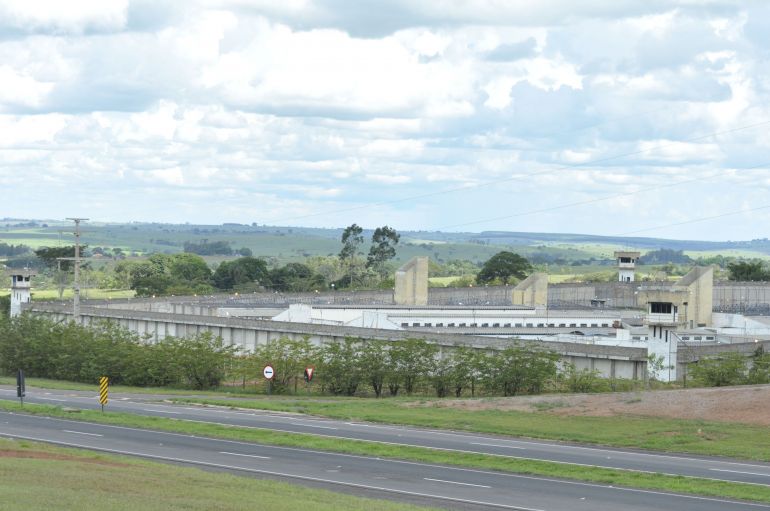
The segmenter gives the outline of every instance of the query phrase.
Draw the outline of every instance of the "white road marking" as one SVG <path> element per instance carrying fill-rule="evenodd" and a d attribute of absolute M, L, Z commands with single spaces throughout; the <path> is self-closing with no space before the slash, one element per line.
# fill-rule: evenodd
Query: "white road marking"
<path fill-rule="evenodd" d="M 708 470 L 720 472 L 725 472 L 741 474 L 750 475 L 754 475 L 766 477 L 770 477 L 770 473 L 758 473 L 752 472 L 738 471 L 722 469 L 716 469 L 712 468 Z"/>
<path fill-rule="evenodd" d="M 470 445 L 486 446 L 491 447 L 509 448 L 512 449 L 527 449 L 524 447 L 515 446 L 507 445 L 493 444 L 483 443 L 471 442 Z"/>
<path fill-rule="evenodd" d="M 119 454 L 125 454 L 158 459 L 241 470 L 251 472 L 290 477 L 299 479 L 340 484 L 348 486 L 387 491 L 403 494 L 422 496 L 475 504 L 490 505 L 523 511 L 542 511 L 542 510 L 454 498 L 351 483 L 334 481 L 256 469 L 215 464 L 206 462 L 182 459 L 85 445 L 17 434 L 12 434 L 0 431 L 0 437 L 18 438 L 60 445 L 84 448 Z M 511 478 L 546 481 L 574 486 L 602 488 L 632 493 L 664 495 L 676 498 L 727 503 L 766 509 L 770 509 L 770 505 L 760 503 L 744 502 L 718 498 L 633 488 L 626 488 L 596 483 L 562 480 L 545 477 L 456 467 L 450 467 L 410 461 L 374 458 L 393 463 L 447 469 L 453 471 L 486 474 Z M 287 450 L 299 452 L 306 452 L 361 459 L 372 459 L 371 457 L 299 448 L 264 445 L 263 447 L 279 450 Z M 101 427 L 145 432 L 149 431 L 144 429 L 122 426 L 98 424 Z M 155 434 L 191 438 L 199 438 L 194 435 L 156 431 Z M 53 422 L 83 423 L 81 421 L 44 417 L 38 417 Z M 231 440 L 215 439 L 216 441 L 253 447 L 251 443 Z M 765 486 L 757 483 L 741 483 Z"/>
<path fill-rule="evenodd" d="M 257 469 L 212 463 L 196 460 L 162 456 L 137 452 L 127 451 L 82 445 L 71 443 L 54 441 L 49 439 L 9 434 L 0 432 L 0 436 L 18 438 L 60 445 L 83 448 L 118 454 L 137 456 L 151 459 L 155 459 L 235 470 L 247 472 L 257 473 L 332 484 L 403 494 L 478 505 L 483 505 L 520 511 L 545 511 L 541 509 L 531 508 L 457 498 L 418 492 L 413 492 L 383 487 L 332 480 Z M 708 500 L 718 500 L 716 499 L 704 499 Z M 721 501 L 733 503 L 732 501 Z"/>
<path fill-rule="evenodd" d="M 98 437 L 102 437 L 105 435 L 99 434 L 84 432 L 69 430 L 62 430 L 63 432 L 68 433 L 84 435 Z"/>
<path fill-rule="evenodd" d="M 311 424 L 305 424 L 293 422 L 291 425 L 307 427 L 311 427 L 325 429 L 335 430 L 339 429 L 337 427 L 323 426 Z"/>
<path fill-rule="evenodd" d="M 180 414 L 180 412 L 172 411 L 161 410 L 153 409 L 142 409 L 142 411 L 145 411 L 159 413 L 178 414 Z"/>
<path fill-rule="evenodd" d="M 423 478 L 424 480 L 429 481 L 445 483 L 458 485 L 475 487 L 484 488 L 491 488 L 491 486 L 482 485 L 467 483 L 437 479 L 429 478 Z"/>
<path fill-rule="evenodd" d="M 272 459 L 269 457 L 265 456 L 251 455 L 247 454 L 235 453 L 221 451 L 220 454 L 232 455 L 235 456 L 246 457 L 262 459 Z"/>
<path fill-rule="evenodd" d="M 38 397 L 38 399 L 45 400 L 55 401 L 60 402 L 64 402 L 67 400 L 63 399 L 54 398 L 44 397 Z"/>

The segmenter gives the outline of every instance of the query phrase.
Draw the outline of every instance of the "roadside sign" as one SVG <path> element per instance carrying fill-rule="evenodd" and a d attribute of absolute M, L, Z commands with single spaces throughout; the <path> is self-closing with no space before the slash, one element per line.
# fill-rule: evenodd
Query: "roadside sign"
<path fill-rule="evenodd" d="M 273 367 L 270 365 L 266 365 L 263 370 L 263 375 L 266 379 L 271 380 L 272 380 L 275 374 L 274 371 Z"/>
<path fill-rule="evenodd" d="M 23 405 L 23 399 L 25 396 L 25 379 L 24 374 L 22 369 L 19 369 L 17 373 L 17 396 L 20 400 L 22 407 Z"/>
<path fill-rule="evenodd" d="M 314 373 L 314 367 L 306 367 L 305 371 L 304 372 L 304 378 L 307 383 L 311 383 Z"/>
<path fill-rule="evenodd" d="M 104 409 L 104 406 L 108 403 L 109 385 L 109 378 L 105 376 L 101 377 L 100 376 L 99 393 L 99 401 L 102 407 L 102 413 Z"/>

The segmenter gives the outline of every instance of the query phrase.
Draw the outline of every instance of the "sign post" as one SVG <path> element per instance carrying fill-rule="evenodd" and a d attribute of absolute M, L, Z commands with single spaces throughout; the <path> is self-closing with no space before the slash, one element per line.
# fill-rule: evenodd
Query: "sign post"
<path fill-rule="evenodd" d="M 23 407 L 24 400 L 25 394 L 25 379 L 23 370 L 19 369 L 17 373 L 17 396 L 20 400 L 21 407 Z"/>
<path fill-rule="evenodd" d="M 309 386 L 313 378 L 315 368 L 311 366 L 307 366 L 309 367 L 306 367 L 304 373 L 304 377 L 306 384 L 306 390 L 309 394 Z"/>
<path fill-rule="evenodd" d="M 269 364 L 264 367 L 263 371 L 263 375 L 268 381 L 268 395 L 271 395 L 272 387 L 272 381 L 275 375 L 274 368 Z"/>
<path fill-rule="evenodd" d="M 109 378 L 105 376 L 100 377 L 99 391 L 99 401 L 101 406 L 102 414 L 104 411 L 104 406 L 108 403 L 109 385 Z"/>

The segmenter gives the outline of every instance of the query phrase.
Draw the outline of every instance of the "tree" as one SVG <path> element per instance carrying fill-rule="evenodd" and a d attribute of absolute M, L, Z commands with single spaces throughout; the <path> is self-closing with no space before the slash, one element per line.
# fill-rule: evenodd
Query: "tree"
<path fill-rule="evenodd" d="M 315 274 L 308 266 L 301 263 L 289 263 L 282 267 L 275 268 L 269 272 L 269 278 L 271 285 L 274 290 L 295 292 L 310 291 L 321 289 L 325 289 L 327 284 L 321 275 Z"/>
<path fill-rule="evenodd" d="M 729 276 L 729 280 L 736 281 L 766 281 L 770 280 L 770 273 L 765 269 L 762 261 L 738 261 L 728 264 Z"/>
<path fill-rule="evenodd" d="M 166 340 L 171 347 L 184 377 L 193 389 L 202 390 L 218 386 L 224 377 L 226 367 L 238 350 L 238 347 L 225 345 L 221 337 L 215 337 L 209 332 L 204 332 L 188 338 Z"/>
<path fill-rule="evenodd" d="M 723 386 L 736 385 L 742 383 L 745 377 L 747 361 L 743 354 L 734 352 L 718 355 L 704 358 L 698 361 L 691 370 L 692 377 L 706 386 Z"/>
<path fill-rule="evenodd" d="M 56 268 L 60 266 L 61 270 L 67 271 L 73 266 L 73 261 L 66 260 L 58 261 L 59 258 L 74 258 L 75 254 L 75 246 L 53 247 L 43 247 L 34 251 L 35 255 L 40 259 L 43 264 L 49 268 Z M 81 254 L 83 254 L 87 247 L 87 245 L 81 245 Z"/>
<path fill-rule="evenodd" d="M 346 228 L 343 232 L 341 241 L 342 241 L 343 246 L 339 254 L 339 259 L 345 261 L 354 257 L 358 254 L 359 246 L 363 243 L 364 239 L 362 235 L 363 229 L 355 223 Z"/>
<path fill-rule="evenodd" d="M 389 357 L 389 370 L 386 377 L 388 387 L 391 395 L 396 396 L 402 387 L 407 394 L 411 394 L 419 381 L 428 376 L 433 368 L 438 347 L 421 339 L 408 339 L 395 343 L 388 352 Z"/>
<path fill-rule="evenodd" d="M 224 261 L 219 265 L 213 275 L 213 282 L 216 288 L 224 290 L 228 290 L 256 283 L 262 285 L 267 285 L 270 281 L 267 266 L 264 260 L 248 256 L 245 256 L 232 261 Z"/>
<path fill-rule="evenodd" d="M 765 353 L 763 347 L 760 345 L 755 351 L 751 358 L 752 362 L 752 365 L 748 375 L 748 384 L 765 384 L 770 383 L 770 353 Z"/>
<path fill-rule="evenodd" d="M 362 379 L 366 380 L 371 386 L 377 398 L 381 397 L 383 386 L 386 378 L 389 372 L 389 354 L 384 341 L 370 340 L 363 344 L 359 358 L 359 362 L 362 373 Z"/>
<path fill-rule="evenodd" d="M 360 361 L 361 355 L 359 340 L 347 338 L 342 342 L 335 342 L 324 345 L 321 350 L 321 356 L 322 362 L 319 373 L 323 381 L 324 389 L 332 394 L 352 396 L 354 395 L 361 381 L 362 373 Z"/>
<path fill-rule="evenodd" d="M 541 392 L 546 382 L 555 377 L 557 373 L 557 368 L 556 364 L 559 358 L 558 354 L 553 352 L 521 345 L 515 345 L 498 352 L 492 359 L 492 363 L 486 376 L 489 387 L 503 393 L 504 396 L 513 396 L 525 391 L 531 394 L 535 394 Z"/>
<path fill-rule="evenodd" d="M 383 269 L 386 262 L 395 257 L 396 253 L 395 247 L 398 243 L 400 239 L 400 235 L 395 230 L 386 225 L 375 229 L 372 238 L 372 242 L 367 259 L 366 267 L 374 269 L 378 271 L 382 274 Z"/>
<path fill-rule="evenodd" d="M 483 266 L 477 277 L 477 281 L 482 284 L 491 282 L 495 280 L 499 280 L 504 284 L 508 284 L 511 278 L 521 279 L 525 278 L 528 272 L 532 271 L 532 267 L 528 261 L 523 257 L 517 254 L 507 251 L 501 251 L 490 258 Z"/>

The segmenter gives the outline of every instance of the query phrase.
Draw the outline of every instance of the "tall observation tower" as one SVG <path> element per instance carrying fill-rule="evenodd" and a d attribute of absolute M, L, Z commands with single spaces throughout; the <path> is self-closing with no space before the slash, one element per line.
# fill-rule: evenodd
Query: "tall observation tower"
<path fill-rule="evenodd" d="M 26 269 L 11 269 L 6 271 L 6 274 L 10 276 L 11 280 L 11 298 L 10 316 L 13 317 L 19 316 L 21 313 L 22 304 L 31 302 L 31 278 L 37 274 L 34 271 Z"/>
<path fill-rule="evenodd" d="M 617 263 L 619 276 L 618 278 L 619 282 L 634 282 L 635 266 L 636 262 L 640 256 L 640 252 L 626 251 L 617 251 L 614 253 Z"/>

